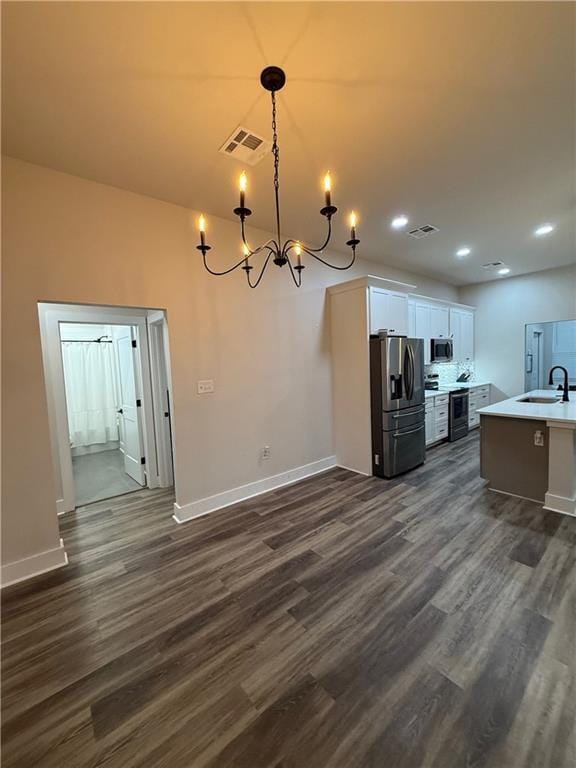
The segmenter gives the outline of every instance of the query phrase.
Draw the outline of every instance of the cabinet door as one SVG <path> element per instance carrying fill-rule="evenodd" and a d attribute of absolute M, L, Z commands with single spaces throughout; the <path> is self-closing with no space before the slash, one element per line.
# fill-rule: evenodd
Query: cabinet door
<path fill-rule="evenodd" d="M 440 307 L 430 305 L 430 315 L 431 321 L 430 332 L 431 338 L 449 338 L 449 311 L 448 307 Z"/>
<path fill-rule="evenodd" d="M 412 301 L 408 301 L 408 336 L 411 338 L 417 338 L 416 329 L 416 304 Z"/>
<path fill-rule="evenodd" d="M 450 309 L 449 316 L 449 326 L 450 334 L 453 340 L 453 359 L 455 362 L 459 362 L 463 360 L 462 336 L 462 313 L 456 309 Z"/>
<path fill-rule="evenodd" d="M 464 362 L 470 362 L 474 360 L 474 313 L 470 312 L 463 312 L 461 315 L 461 355 L 460 360 Z"/>
<path fill-rule="evenodd" d="M 377 288 L 370 288 L 369 300 L 370 302 L 370 334 L 377 334 L 380 330 L 389 329 L 388 314 L 388 309 L 389 303 L 388 296 L 388 292 Z"/>
<path fill-rule="evenodd" d="M 425 440 L 427 446 L 435 441 L 435 427 L 434 410 L 432 409 L 426 413 L 425 418 Z"/>
<path fill-rule="evenodd" d="M 397 334 L 408 335 L 408 300 L 406 294 L 391 292 L 388 295 L 388 305 L 387 309 L 389 317 L 388 321 L 390 330 Z"/>
<path fill-rule="evenodd" d="M 386 329 L 395 334 L 408 335 L 408 299 L 406 294 L 387 291 L 377 288 L 370 288 L 370 332 L 375 335 L 380 330 Z"/>
<path fill-rule="evenodd" d="M 424 339 L 424 361 L 425 365 L 430 364 L 430 328 L 431 324 L 430 309 L 430 305 L 420 304 L 416 304 L 415 309 L 415 337 Z"/>

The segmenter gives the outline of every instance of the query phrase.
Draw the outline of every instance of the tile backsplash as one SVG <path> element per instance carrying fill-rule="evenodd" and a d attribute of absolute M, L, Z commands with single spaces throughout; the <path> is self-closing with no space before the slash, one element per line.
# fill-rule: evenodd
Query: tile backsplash
<path fill-rule="evenodd" d="M 472 375 L 470 379 L 472 382 L 475 378 L 474 363 L 468 363 L 448 362 L 446 363 L 435 363 L 425 366 L 425 376 L 432 374 L 438 374 L 439 387 L 456 382 L 459 375 L 464 372 L 468 372 Z"/>

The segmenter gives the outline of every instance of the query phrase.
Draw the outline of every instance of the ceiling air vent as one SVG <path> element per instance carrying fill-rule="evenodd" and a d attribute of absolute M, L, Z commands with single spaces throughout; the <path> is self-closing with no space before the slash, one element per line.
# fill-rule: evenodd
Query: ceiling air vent
<path fill-rule="evenodd" d="M 488 263 L 482 265 L 483 268 L 488 270 L 491 269 L 495 269 L 503 266 L 503 262 L 501 261 L 496 261 Z"/>
<path fill-rule="evenodd" d="M 412 237 L 419 239 L 426 237 L 429 235 L 439 231 L 437 227 L 428 224 L 421 227 L 410 230 L 407 234 Z"/>
<path fill-rule="evenodd" d="M 253 132 L 243 127 L 239 126 L 228 138 L 221 147 L 219 152 L 239 161 L 243 164 L 252 165 L 256 165 L 267 154 L 271 151 L 271 143 Z"/>

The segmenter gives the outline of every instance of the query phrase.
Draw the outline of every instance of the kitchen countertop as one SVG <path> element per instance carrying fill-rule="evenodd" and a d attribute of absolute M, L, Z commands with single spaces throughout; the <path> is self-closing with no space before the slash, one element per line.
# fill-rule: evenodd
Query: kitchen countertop
<path fill-rule="evenodd" d="M 555 403 L 523 403 L 519 401 L 527 397 L 548 397 L 562 394 L 556 390 L 534 390 L 477 410 L 480 415 L 525 419 L 532 419 L 553 422 L 562 422 L 576 425 L 576 392 L 569 392 L 570 401 L 566 404 L 560 401 Z"/>
<path fill-rule="evenodd" d="M 481 380 L 479 381 L 453 382 L 442 386 L 446 391 L 450 391 L 458 388 L 469 389 L 485 386 L 489 386 L 491 382 Z"/>
<path fill-rule="evenodd" d="M 444 394 L 444 395 L 448 394 L 452 391 L 459 389 L 470 389 L 483 386 L 489 386 L 491 382 L 481 381 L 469 381 L 467 382 L 456 382 L 444 385 L 437 390 L 425 390 L 425 397 L 428 398 Z"/>

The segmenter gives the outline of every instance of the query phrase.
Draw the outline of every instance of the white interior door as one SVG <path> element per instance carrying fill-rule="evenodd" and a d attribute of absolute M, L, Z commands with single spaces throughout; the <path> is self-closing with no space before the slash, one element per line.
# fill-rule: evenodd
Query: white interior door
<path fill-rule="evenodd" d="M 140 416 L 140 409 L 137 404 L 138 399 L 136 350 L 132 343 L 135 338 L 134 328 L 129 327 L 120 327 L 112 330 L 118 357 L 119 397 L 119 411 L 124 454 L 124 465 L 126 473 L 143 486 L 145 479 L 144 467 L 141 460 L 144 455 Z"/>

